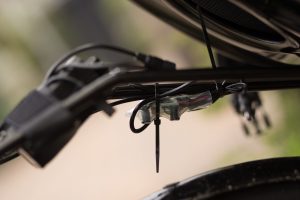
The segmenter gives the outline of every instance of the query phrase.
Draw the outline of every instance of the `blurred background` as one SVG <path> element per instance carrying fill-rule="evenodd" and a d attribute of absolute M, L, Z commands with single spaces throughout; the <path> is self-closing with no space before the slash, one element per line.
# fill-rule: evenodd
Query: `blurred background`
<path fill-rule="evenodd" d="M 262 94 L 265 107 L 273 122 L 273 128 L 267 131 L 261 136 L 253 135 L 248 137 L 243 134 L 239 118 L 235 115 L 226 97 L 208 110 L 184 114 L 181 121 L 175 122 L 163 121 L 161 139 L 161 173 L 155 174 L 154 126 L 152 126 L 140 135 L 131 134 L 125 113 L 136 104 L 128 104 L 118 107 L 115 115 L 111 118 L 101 113 L 93 115 L 81 128 L 74 138 L 52 162 L 44 169 L 36 169 L 20 157 L 0 167 L 0 199 L 7 200 L 28 199 L 32 200 L 45 199 L 105 199 L 109 200 L 126 199 L 140 199 L 168 184 L 213 169 L 232 164 L 255 159 L 300 155 L 300 137 L 298 124 L 300 91 L 266 92 Z M 12 0 L 0 2 L 0 120 L 32 89 L 38 86 L 49 66 L 63 54 L 76 46 L 90 42 L 100 42 L 122 46 L 131 49 L 156 55 L 176 62 L 180 68 L 187 67 L 209 67 L 210 63 L 204 45 L 191 39 L 155 18 L 129 1 L 105 0 L 31 0 L 23 1 Z"/>

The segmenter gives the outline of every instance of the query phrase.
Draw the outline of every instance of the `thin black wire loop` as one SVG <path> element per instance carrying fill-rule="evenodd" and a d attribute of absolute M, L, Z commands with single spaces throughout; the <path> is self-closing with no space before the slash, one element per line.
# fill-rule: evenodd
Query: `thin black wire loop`
<path fill-rule="evenodd" d="M 145 124 L 140 128 L 135 128 L 134 122 L 137 114 L 140 109 L 145 105 L 153 101 L 155 101 L 155 97 L 151 97 L 151 98 L 146 99 L 139 103 L 134 109 L 130 118 L 129 123 L 130 128 L 133 133 L 140 133 L 144 131 L 150 124 Z M 188 82 L 181 85 L 160 95 L 161 94 L 157 93 L 157 97 L 160 99 L 165 97 L 170 96 L 183 90 L 188 87 L 194 83 L 196 82 L 192 81 L 190 82 Z"/>
<path fill-rule="evenodd" d="M 137 114 L 140 109 L 145 105 L 148 103 L 152 102 L 154 98 L 153 97 L 145 100 L 144 100 L 137 105 L 134 109 L 130 118 L 129 123 L 130 128 L 132 132 L 137 134 L 142 132 L 151 124 L 145 124 L 141 127 L 139 128 L 135 128 L 134 122 Z"/>

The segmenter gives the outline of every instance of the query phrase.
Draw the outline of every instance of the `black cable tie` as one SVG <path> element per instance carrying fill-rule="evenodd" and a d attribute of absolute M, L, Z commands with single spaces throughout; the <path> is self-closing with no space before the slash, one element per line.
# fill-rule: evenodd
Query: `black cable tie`
<path fill-rule="evenodd" d="M 156 163 L 156 172 L 159 173 L 160 155 L 160 126 L 161 122 L 160 117 L 160 99 L 157 91 L 159 86 L 159 85 L 157 82 L 155 85 L 155 94 L 156 110 L 154 123 L 155 125 L 155 144 L 156 148 L 155 146 Z"/>

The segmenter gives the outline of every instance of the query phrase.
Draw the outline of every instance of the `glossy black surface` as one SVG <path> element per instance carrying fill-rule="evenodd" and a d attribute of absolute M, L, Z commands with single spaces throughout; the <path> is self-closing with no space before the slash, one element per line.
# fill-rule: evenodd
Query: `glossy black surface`
<path fill-rule="evenodd" d="M 198 15 L 197 6 L 199 6 L 203 9 L 208 29 L 213 46 L 217 49 L 224 55 L 240 61 L 254 64 L 270 66 L 282 64 L 294 64 L 298 65 L 300 62 L 300 30 L 299 26 L 300 12 L 300 2 L 296 0 L 195 0 L 132 0 L 136 3 L 166 22 L 180 30 L 197 39 L 202 40 L 202 33 Z"/>
<path fill-rule="evenodd" d="M 248 162 L 223 168 L 193 177 L 189 179 L 167 186 L 162 190 L 148 197 L 146 200 L 193 200 L 220 200 L 235 199 L 278 200 L 276 199 L 297 200 L 300 196 L 300 157 L 294 157 L 292 158 L 279 158 L 256 161 Z"/>

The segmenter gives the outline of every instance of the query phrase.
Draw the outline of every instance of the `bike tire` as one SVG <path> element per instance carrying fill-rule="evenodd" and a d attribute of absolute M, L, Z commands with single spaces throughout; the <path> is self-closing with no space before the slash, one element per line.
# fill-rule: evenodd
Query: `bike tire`
<path fill-rule="evenodd" d="M 144 200 L 226 200 L 283 200 L 300 200 L 300 157 L 286 157 L 284 158 L 278 158 L 254 161 L 239 164 L 223 168 L 199 175 L 183 181 L 170 185 L 148 197 Z"/>

